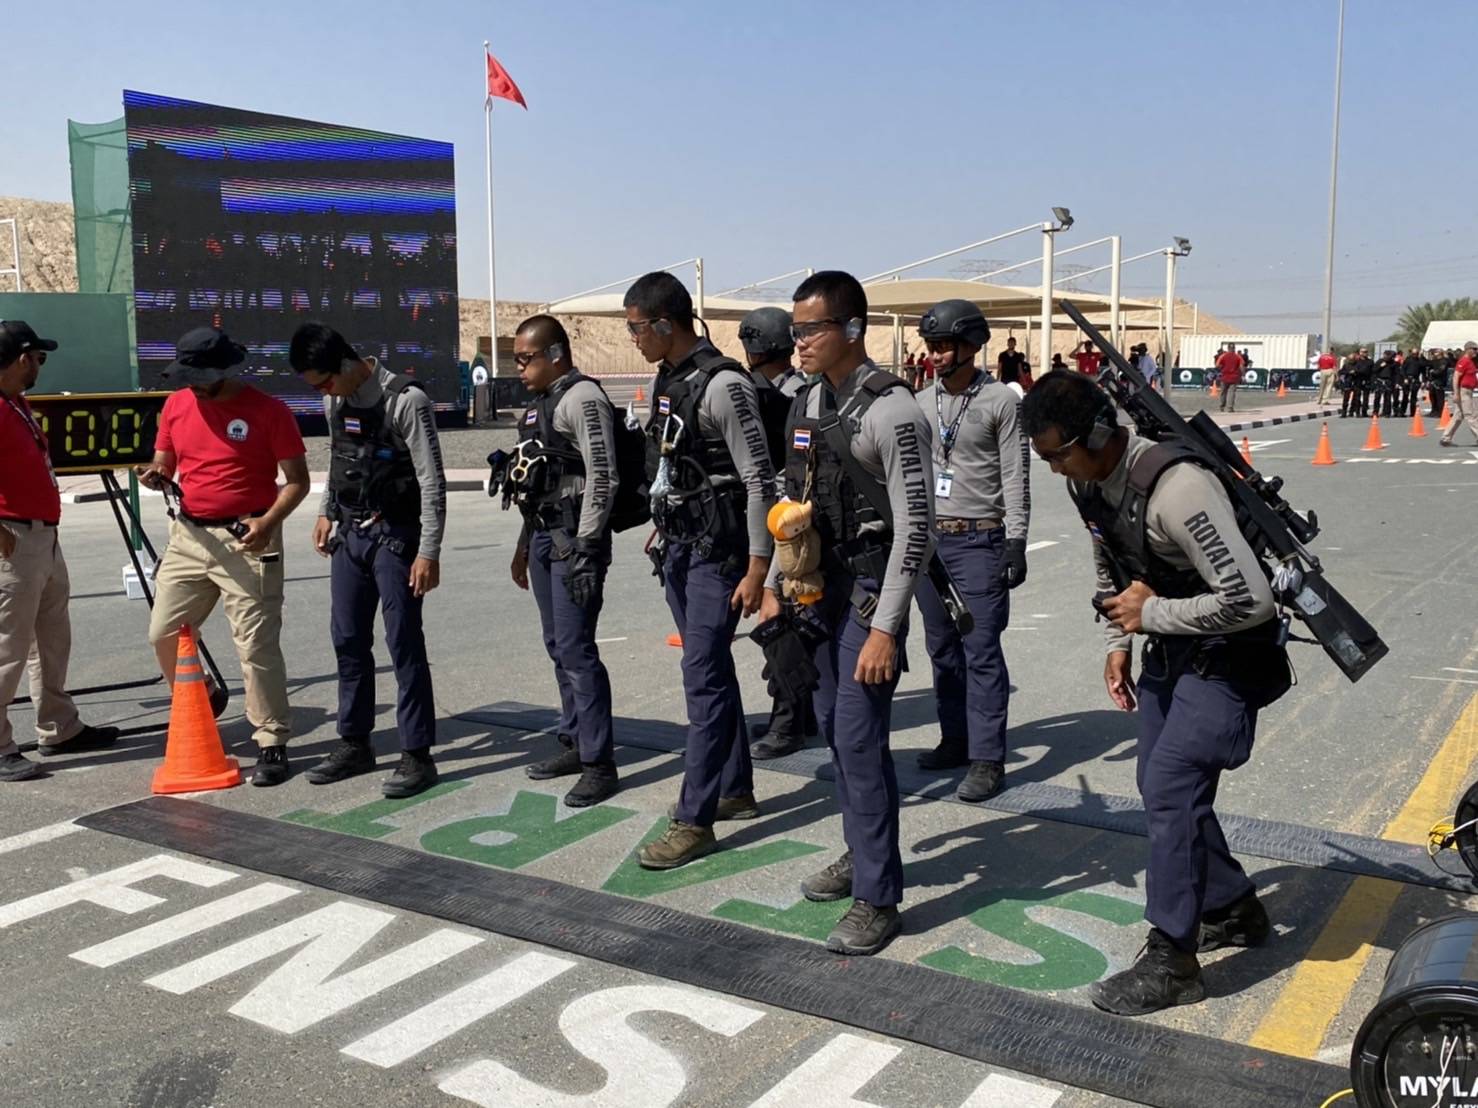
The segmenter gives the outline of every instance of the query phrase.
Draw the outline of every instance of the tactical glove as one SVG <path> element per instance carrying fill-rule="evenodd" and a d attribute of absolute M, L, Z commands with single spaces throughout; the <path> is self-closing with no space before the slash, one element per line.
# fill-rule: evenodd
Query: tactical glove
<path fill-rule="evenodd" d="M 1018 538 L 1012 539 L 1008 538 L 1005 541 L 999 580 L 1009 589 L 1013 589 L 1023 583 L 1027 575 L 1026 540 Z"/>

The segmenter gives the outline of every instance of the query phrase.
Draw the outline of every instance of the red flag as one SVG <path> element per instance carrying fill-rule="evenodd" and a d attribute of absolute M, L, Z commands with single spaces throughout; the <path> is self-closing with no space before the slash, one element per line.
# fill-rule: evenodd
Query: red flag
<path fill-rule="evenodd" d="M 527 109 L 527 105 L 520 90 L 506 71 L 490 52 L 486 52 L 487 74 L 487 98 L 497 97 L 512 101 Z"/>

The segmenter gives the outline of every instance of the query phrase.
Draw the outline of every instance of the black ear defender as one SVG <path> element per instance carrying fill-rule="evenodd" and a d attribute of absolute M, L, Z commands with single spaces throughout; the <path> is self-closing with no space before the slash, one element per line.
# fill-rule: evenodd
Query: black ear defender
<path fill-rule="evenodd" d="M 844 328 L 845 339 L 850 342 L 855 342 L 863 335 L 863 320 L 854 317 L 847 321 Z"/>
<path fill-rule="evenodd" d="M 1112 401 L 1107 394 L 1102 393 L 1100 409 L 1095 413 L 1093 426 L 1086 437 L 1083 444 L 1087 449 L 1095 451 L 1103 449 L 1108 443 L 1117 429 L 1116 415 Z"/>

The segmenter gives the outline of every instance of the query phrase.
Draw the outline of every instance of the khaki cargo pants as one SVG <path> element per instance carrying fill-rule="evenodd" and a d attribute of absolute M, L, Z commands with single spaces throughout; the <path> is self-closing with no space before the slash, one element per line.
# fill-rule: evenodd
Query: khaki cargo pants
<path fill-rule="evenodd" d="M 255 740 L 262 746 L 283 745 L 291 735 L 285 664 L 280 645 L 283 599 L 282 537 L 280 527 L 264 554 L 277 556 L 273 561 L 244 551 L 225 527 L 204 527 L 180 519 L 171 523 L 168 544 L 155 575 L 156 596 L 149 631 L 150 642 L 157 643 L 177 637 L 182 625 L 197 631 L 220 599 L 241 665 L 245 689 L 246 717 L 253 727 Z"/>
<path fill-rule="evenodd" d="M 72 640 L 68 608 L 71 582 L 60 546 L 57 528 L 31 523 L 1 522 L 15 537 L 16 545 L 10 559 L 0 558 L 0 755 L 17 751 L 7 710 L 18 689 L 22 673 L 29 669 L 31 694 L 36 708 L 36 729 L 39 743 L 50 746 L 73 738 L 84 728 L 74 703 L 64 689 Z"/>

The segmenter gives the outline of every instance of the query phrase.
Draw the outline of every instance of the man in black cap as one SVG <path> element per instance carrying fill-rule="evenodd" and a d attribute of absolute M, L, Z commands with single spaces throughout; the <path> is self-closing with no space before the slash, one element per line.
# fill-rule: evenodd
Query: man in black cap
<path fill-rule="evenodd" d="M 214 328 L 204 327 L 189 331 L 177 344 L 177 359 L 163 372 L 166 379 L 180 386 L 162 408 L 153 462 L 137 469 L 141 482 L 154 489 L 180 488 L 180 503 L 170 528 L 169 542 L 155 575 L 156 594 L 149 632 L 163 674 L 173 684 L 180 627 L 196 631 L 221 599 L 242 667 L 247 715 L 260 751 L 252 782 L 256 786 L 278 785 L 290 775 L 285 746 L 290 734 L 286 670 L 279 640 L 283 600 L 282 523 L 307 495 L 310 485 L 303 441 L 289 408 L 281 401 L 237 380 L 231 372 L 246 360 L 247 351 Z M 285 484 L 276 486 L 279 467 Z"/>
<path fill-rule="evenodd" d="M 117 728 L 85 726 L 64 686 L 72 639 L 68 611 L 70 583 L 58 536 L 60 496 L 50 462 L 48 445 L 23 394 L 35 385 L 48 353 L 58 349 L 56 341 L 40 338 L 25 321 L 0 321 L 0 494 L 0 782 L 25 780 L 40 775 L 42 768 L 19 753 L 7 713 L 33 648 L 39 665 L 31 671 L 31 689 L 36 708 L 38 751 L 42 756 L 103 749 L 117 740 Z"/>

